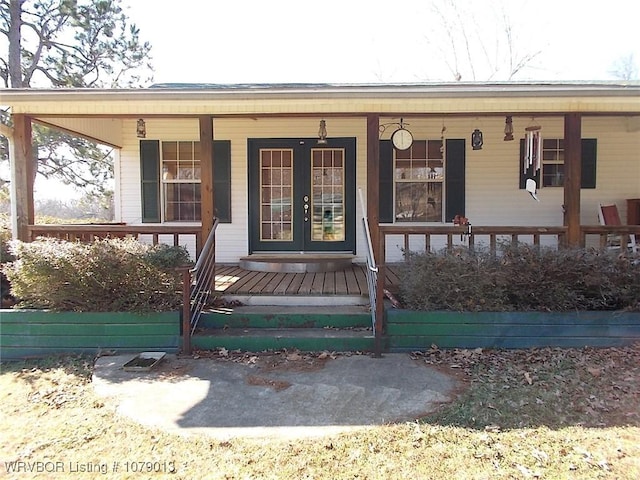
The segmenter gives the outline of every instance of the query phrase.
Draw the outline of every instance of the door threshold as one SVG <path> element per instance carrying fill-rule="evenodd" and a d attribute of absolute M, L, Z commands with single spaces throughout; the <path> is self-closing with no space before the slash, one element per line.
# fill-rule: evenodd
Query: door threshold
<path fill-rule="evenodd" d="M 340 271 L 350 267 L 355 256 L 350 253 L 257 253 L 244 257 L 240 258 L 239 266 L 246 270 L 266 272 L 287 273 L 310 273 Z"/>

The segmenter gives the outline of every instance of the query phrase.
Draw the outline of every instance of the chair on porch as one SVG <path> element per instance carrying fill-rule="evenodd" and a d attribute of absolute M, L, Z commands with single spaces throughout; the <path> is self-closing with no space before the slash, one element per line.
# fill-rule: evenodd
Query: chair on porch
<path fill-rule="evenodd" d="M 622 225 L 618 209 L 616 204 L 598 204 L 598 216 L 601 225 L 610 226 L 618 226 Z M 618 234 L 612 234 L 608 236 L 607 243 L 607 248 L 619 248 L 622 244 L 622 236 Z M 627 237 L 627 246 L 632 252 L 636 253 L 638 250 L 634 234 L 626 236 Z"/>

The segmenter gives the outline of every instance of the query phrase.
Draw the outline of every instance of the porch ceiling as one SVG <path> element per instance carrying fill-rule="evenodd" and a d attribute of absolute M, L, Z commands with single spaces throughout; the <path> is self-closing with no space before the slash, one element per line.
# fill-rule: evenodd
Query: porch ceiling
<path fill-rule="evenodd" d="M 81 118 L 70 116 L 59 117 L 49 116 L 37 116 L 33 119 L 38 123 L 56 128 L 78 136 L 110 146 L 121 148 L 123 143 L 122 136 L 122 118 L 104 117 Z"/>
<path fill-rule="evenodd" d="M 207 115 L 293 115 L 316 114 L 352 115 L 378 113 L 383 115 L 466 114 L 501 115 L 507 113 L 512 115 L 577 113 L 592 114 L 640 115 L 640 82 L 610 83 L 593 83 L 567 83 L 560 84 L 480 83 L 377 85 L 335 85 L 321 84 L 263 85 L 162 85 L 147 89 L 111 90 L 85 89 L 26 90 L 6 90 L 0 93 L 0 105 L 10 105 L 13 113 L 21 113 L 40 118 L 61 116 L 130 117 L 138 116 Z M 117 144 L 118 139 L 112 137 L 111 142 Z"/>

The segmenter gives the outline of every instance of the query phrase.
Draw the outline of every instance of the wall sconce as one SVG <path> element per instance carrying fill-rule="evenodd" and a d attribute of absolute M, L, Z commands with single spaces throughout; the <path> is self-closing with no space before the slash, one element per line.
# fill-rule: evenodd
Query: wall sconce
<path fill-rule="evenodd" d="M 505 121 L 504 135 L 505 134 L 503 141 L 510 141 L 514 140 L 513 132 L 512 116 L 506 116 Z"/>
<path fill-rule="evenodd" d="M 321 120 L 319 126 L 318 135 L 318 139 L 317 144 L 324 145 L 328 144 L 327 143 L 327 133 L 326 124 L 325 120 Z"/>
<path fill-rule="evenodd" d="M 478 129 L 477 128 L 472 132 L 471 139 L 472 149 L 474 150 L 478 150 L 482 149 L 483 143 L 483 136 L 482 132 Z"/>
<path fill-rule="evenodd" d="M 139 119 L 137 120 L 136 133 L 138 138 L 146 138 L 146 125 L 144 120 L 143 119 Z"/>

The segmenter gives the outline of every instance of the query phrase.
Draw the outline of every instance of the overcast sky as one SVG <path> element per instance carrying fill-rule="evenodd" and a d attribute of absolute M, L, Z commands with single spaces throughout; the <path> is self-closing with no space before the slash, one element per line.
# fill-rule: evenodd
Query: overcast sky
<path fill-rule="evenodd" d="M 617 59 L 634 53 L 636 65 L 640 64 L 640 0 L 333 0 L 180 0 L 122 0 L 129 18 L 140 27 L 142 37 L 151 43 L 156 82 L 262 83 L 275 82 L 334 82 L 338 83 L 452 81 L 457 70 L 465 81 L 506 80 L 507 44 L 502 18 L 506 15 L 512 28 L 514 56 L 520 58 L 527 54 L 540 53 L 513 79 L 520 80 L 611 80 L 612 66 Z M 464 60 L 469 50 L 472 54 L 474 71 L 469 70 L 470 62 Z M 453 48 L 446 29 L 454 34 L 458 46 Z M 463 43 L 462 30 L 466 35 L 469 47 Z M 504 68 L 495 73 L 494 64 Z M 455 56 L 460 59 L 456 69 Z"/>

